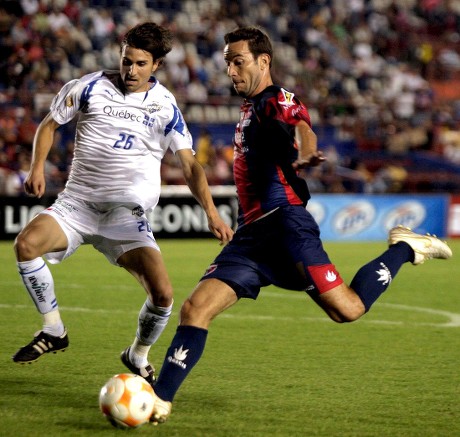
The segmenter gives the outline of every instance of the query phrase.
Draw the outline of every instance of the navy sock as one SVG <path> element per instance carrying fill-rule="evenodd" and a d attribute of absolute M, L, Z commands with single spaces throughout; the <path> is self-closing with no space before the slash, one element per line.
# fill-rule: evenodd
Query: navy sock
<path fill-rule="evenodd" d="M 162 399 L 168 401 L 172 401 L 177 391 L 182 383 L 199 360 L 204 350 L 208 331 L 204 329 L 191 326 L 179 326 L 168 350 L 161 370 L 157 381 L 154 387 L 155 393 Z"/>
<path fill-rule="evenodd" d="M 413 261 L 414 257 L 413 249 L 406 242 L 400 242 L 391 246 L 383 254 L 359 269 L 351 282 L 350 286 L 358 295 L 364 304 L 366 311 L 367 312 L 380 295 L 386 290 L 402 265 L 407 262 Z"/>

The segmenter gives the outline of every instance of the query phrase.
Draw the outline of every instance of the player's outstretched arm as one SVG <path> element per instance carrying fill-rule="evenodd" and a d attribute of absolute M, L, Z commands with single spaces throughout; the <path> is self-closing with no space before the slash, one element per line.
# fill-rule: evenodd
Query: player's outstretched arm
<path fill-rule="evenodd" d="M 294 169 L 299 169 L 316 166 L 326 160 L 321 151 L 317 150 L 317 139 L 316 135 L 308 124 L 304 121 L 300 121 L 296 126 L 295 131 L 295 138 L 299 153 L 298 154 L 298 158 L 293 164 Z"/>
<path fill-rule="evenodd" d="M 24 183 L 25 192 L 31 196 L 42 197 L 45 192 L 46 186 L 44 170 L 46 159 L 53 144 L 55 131 L 60 126 L 52 117 L 49 112 L 48 114 L 41 122 L 35 134 L 33 145 L 33 153 L 30 171 Z"/>
<path fill-rule="evenodd" d="M 214 203 L 211 194 L 205 173 L 199 162 L 195 158 L 191 150 L 185 149 L 177 152 L 182 168 L 185 180 L 191 191 L 194 196 L 203 208 L 208 218 L 208 225 L 211 232 L 224 244 L 230 241 L 233 236 L 233 231 L 224 221 L 220 216 Z"/>

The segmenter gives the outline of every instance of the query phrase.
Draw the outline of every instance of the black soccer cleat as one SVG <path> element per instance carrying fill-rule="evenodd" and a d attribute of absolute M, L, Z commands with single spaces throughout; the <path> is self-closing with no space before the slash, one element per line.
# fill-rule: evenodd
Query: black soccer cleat
<path fill-rule="evenodd" d="M 152 365 L 148 364 L 144 367 L 139 368 L 134 365 L 129 359 L 129 355 L 130 347 L 129 347 L 122 352 L 120 357 L 123 364 L 133 373 L 142 377 L 152 386 L 153 386 L 156 380 L 154 374 L 155 370 Z"/>
<path fill-rule="evenodd" d="M 34 334 L 34 339 L 27 345 L 18 350 L 12 358 L 14 362 L 21 364 L 29 364 L 39 359 L 43 354 L 52 352 L 53 353 L 60 351 L 65 351 L 69 344 L 69 341 L 66 329 L 62 336 L 56 337 L 40 331 Z"/>

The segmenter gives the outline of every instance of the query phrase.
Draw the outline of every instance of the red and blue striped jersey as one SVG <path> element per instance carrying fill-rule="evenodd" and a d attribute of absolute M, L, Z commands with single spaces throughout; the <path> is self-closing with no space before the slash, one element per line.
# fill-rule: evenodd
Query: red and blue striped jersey
<path fill-rule="evenodd" d="M 245 100 L 241 107 L 240 119 L 236 127 L 233 143 L 234 147 L 234 177 L 239 199 L 239 207 L 238 226 L 250 223 L 278 207 L 289 205 L 305 205 L 310 197 L 309 191 L 305 180 L 299 177 L 291 164 L 299 157 L 295 137 L 295 127 L 298 122 L 303 120 L 311 126 L 310 118 L 306 106 L 290 92 L 278 86 L 271 85 L 254 97 Z"/>

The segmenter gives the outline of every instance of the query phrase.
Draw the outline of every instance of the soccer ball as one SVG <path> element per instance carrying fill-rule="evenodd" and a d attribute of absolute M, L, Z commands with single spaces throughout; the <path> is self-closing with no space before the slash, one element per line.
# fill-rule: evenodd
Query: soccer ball
<path fill-rule="evenodd" d="M 123 373 L 112 376 L 101 389 L 99 396 L 99 403 L 101 411 L 113 426 L 120 428 L 128 428 L 137 427 L 148 422 L 152 414 L 154 403 L 154 393 L 152 388 L 148 382 L 143 378 L 137 375 L 127 373 Z"/>

